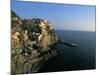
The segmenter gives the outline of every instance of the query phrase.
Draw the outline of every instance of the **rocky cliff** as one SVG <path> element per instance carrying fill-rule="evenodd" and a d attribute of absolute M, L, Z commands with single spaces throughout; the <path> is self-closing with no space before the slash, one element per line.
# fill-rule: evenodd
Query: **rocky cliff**
<path fill-rule="evenodd" d="M 57 49 L 56 48 L 58 43 L 59 43 L 73 47 L 77 47 L 77 44 L 63 41 L 62 39 L 57 36 L 55 32 L 52 24 L 48 21 L 41 19 L 37 18 L 29 19 L 23 19 L 23 20 L 17 15 L 12 11 L 11 14 L 11 74 L 13 75 L 17 74 L 21 74 L 32 73 L 39 72 L 39 70 L 42 66 L 42 65 L 46 63 L 46 61 L 55 56 L 58 55 Z"/>
<path fill-rule="evenodd" d="M 50 23 L 48 21 L 36 18 L 30 19 L 26 19 L 22 20 L 13 12 L 11 13 L 12 17 L 11 15 L 12 20 L 11 23 L 12 21 L 11 28 L 11 73 L 12 75 L 16 74 L 20 74 L 31 73 L 38 72 L 38 71 L 43 64 L 45 64 L 46 61 L 55 56 L 58 54 L 56 50 L 56 46 L 58 41 L 58 38 L 54 31 L 54 29 Z"/>

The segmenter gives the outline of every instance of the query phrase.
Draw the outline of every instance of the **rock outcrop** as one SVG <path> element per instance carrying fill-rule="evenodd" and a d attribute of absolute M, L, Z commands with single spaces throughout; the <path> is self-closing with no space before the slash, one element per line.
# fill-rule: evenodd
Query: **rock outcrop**
<path fill-rule="evenodd" d="M 43 64 L 45 64 L 46 61 L 55 56 L 58 54 L 56 47 L 58 43 L 64 44 L 72 47 L 76 47 L 78 45 L 73 43 L 63 41 L 62 39 L 57 36 L 51 23 L 45 20 L 37 18 L 29 19 L 25 19 L 23 20 L 12 11 L 11 14 L 11 73 L 12 75 L 19 74 L 23 74 L 30 73 L 39 72 L 39 70 Z"/>
<path fill-rule="evenodd" d="M 54 31 L 54 29 L 50 23 L 48 21 L 36 18 L 32 19 L 27 19 L 21 20 L 16 14 L 12 12 L 11 15 L 12 15 L 11 34 L 11 73 L 12 75 L 16 74 L 20 74 L 31 73 L 38 72 L 38 71 L 43 64 L 45 64 L 46 61 L 51 58 L 57 55 L 58 54 L 56 50 L 56 45 L 58 41 L 58 38 Z"/>

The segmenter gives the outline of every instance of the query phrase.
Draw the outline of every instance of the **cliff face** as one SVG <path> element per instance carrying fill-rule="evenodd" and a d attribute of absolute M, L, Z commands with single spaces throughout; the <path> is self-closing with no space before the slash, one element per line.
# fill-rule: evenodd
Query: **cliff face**
<path fill-rule="evenodd" d="M 43 64 L 52 57 L 56 56 L 57 54 L 56 47 L 57 41 L 58 43 L 58 38 L 55 33 L 54 30 L 54 29 L 50 23 L 48 21 L 36 18 L 32 19 L 28 19 L 22 20 L 17 17 L 19 16 L 17 16 L 12 13 L 13 15 L 11 21 L 12 19 L 11 32 L 11 38 L 12 36 L 11 41 L 11 73 L 14 74 L 31 73 L 38 72 L 38 71 Z"/>

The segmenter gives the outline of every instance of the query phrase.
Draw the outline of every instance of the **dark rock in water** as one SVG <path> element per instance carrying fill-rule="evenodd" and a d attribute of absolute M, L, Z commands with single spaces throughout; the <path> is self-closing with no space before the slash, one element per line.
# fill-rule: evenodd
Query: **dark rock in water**
<path fill-rule="evenodd" d="M 11 54 L 11 73 L 12 75 L 15 74 L 20 74 L 31 73 L 38 72 L 41 66 L 49 59 L 57 55 L 57 52 L 55 47 L 58 41 L 58 38 L 55 33 L 53 28 L 49 22 L 48 21 L 36 18 L 32 19 L 28 19 L 22 20 L 17 16 L 16 17 L 15 13 L 12 13 L 13 17 L 12 15 L 12 34 L 11 47 L 12 45 L 11 50 L 12 48 L 11 52 L 12 56 Z"/>

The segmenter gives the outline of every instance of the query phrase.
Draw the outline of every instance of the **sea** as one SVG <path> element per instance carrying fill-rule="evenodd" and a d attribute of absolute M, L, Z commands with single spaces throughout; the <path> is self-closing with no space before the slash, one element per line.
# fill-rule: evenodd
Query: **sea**
<path fill-rule="evenodd" d="M 73 47 L 62 44 L 58 44 L 57 47 L 57 52 L 60 53 L 56 56 L 50 59 L 45 63 L 44 64 L 40 69 L 39 72 L 51 72 L 66 71 L 82 70 L 87 70 L 96 69 L 96 32 L 84 31 L 79 31 L 63 30 L 57 30 L 55 31 L 57 35 L 65 41 L 68 42 L 77 44 L 77 47 Z"/>

